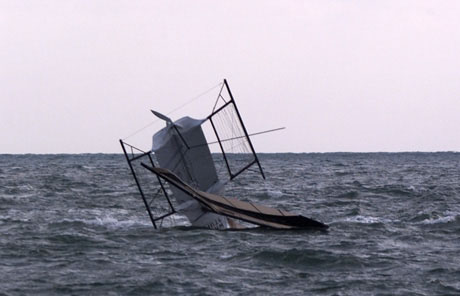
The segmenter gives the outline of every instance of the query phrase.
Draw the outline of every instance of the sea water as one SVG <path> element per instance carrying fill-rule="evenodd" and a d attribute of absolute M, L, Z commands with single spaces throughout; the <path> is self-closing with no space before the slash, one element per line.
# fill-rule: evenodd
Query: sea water
<path fill-rule="evenodd" d="M 185 219 L 179 216 L 165 220 L 162 229 L 156 231 L 152 226 L 123 155 L 92 154 L 80 155 L 0 155 L 0 295 L 281 295 L 460 295 L 460 153 L 327 153 L 323 154 L 261 154 L 260 159 L 267 177 L 264 181 L 255 169 L 245 173 L 227 186 L 226 195 L 302 214 L 328 224 L 329 232 L 271 230 L 259 228 L 241 231 L 219 231 L 189 227 Z"/>

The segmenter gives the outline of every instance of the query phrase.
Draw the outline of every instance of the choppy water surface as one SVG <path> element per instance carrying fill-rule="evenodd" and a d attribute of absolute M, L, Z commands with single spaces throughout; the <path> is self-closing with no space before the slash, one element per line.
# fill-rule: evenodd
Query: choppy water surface
<path fill-rule="evenodd" d="M 264 183 L 254 172 L 248 172 L 227 189 L 227 194 L 301 213 L 329 224 L 332 228 L 326 233 L 303 231 L 279 231 L 260 229 L 241 231 L 215 231 L 184 226 L 181 218 L 165 222 L 168 227 L 155 231 L 151 225 L 122 155 L 0 155 L 0 295 L 55 295 L 60 294 L 121 295 L 192 294 L 201 295 L 276 294 L 350 295 L 460 295 L 460 153 L 354 154 L 272 154 L 259 156 L 268 178 Z"/>

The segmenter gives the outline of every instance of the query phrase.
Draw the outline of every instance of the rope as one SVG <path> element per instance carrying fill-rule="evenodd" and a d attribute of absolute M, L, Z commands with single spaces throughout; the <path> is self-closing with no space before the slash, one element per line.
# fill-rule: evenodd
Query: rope
<path fill-rule="evenodd" d="M 137 134 L 146 129 L 154 124 L 160 120 L 158 119 L 156 120 L 155 120 L 147 125 L 146 125 L 143 127 L 137 130 L 131 134 L 121 139 L 124 141 L 129 138 Z"/>
<path fill-rule="evenodd" d="M 194 101 L 210 92 L 224 83 L 222 82 L 221 82 L 216 85 L 190 99 L 180 106 L 167 113 L 166 115 L 169 115 L 181 109 L 190 104 Z M 159 121 L 159 119 L 157 119 L 142 127 L 131 134 L 121 139 L 123 140 L 123 141 L 135 135 L 136 135 L 146 129 Z"/>
<path fill-rule="evenodd" d="M 188 101 L 182 105 L 173 110 L 166 114 L 167 115 L 169 115 L 183 108 L 199 98 L 205 95 L 213 90 L 219 86 L 220 86 L 224 83 L 222 82 L 221 82 L 216 85 L 212 87 L 200 94 L 192 98 Z"/>

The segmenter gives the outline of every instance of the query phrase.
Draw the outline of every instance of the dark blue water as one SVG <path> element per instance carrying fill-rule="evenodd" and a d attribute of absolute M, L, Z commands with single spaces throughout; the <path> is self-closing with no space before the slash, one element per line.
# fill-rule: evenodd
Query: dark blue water
<path fill-rule="evenodd" d="M 227 194 L 300 213 L 331 225 L 328 233 L 257 229 L 242 231 L 217 231 L 187 227 L 184 219 L 180 217 L 166 221 L 163 230 L 154 230 L 143 207 L 123 155 L 0 155 L 0 295 L 151 295 L 164 294 L 209 295 L 279 295 L 460 295 L 460 153 L 351 154 L 269 154 L 259 156 L 268 178 L 264 183 L 255 172 L 248 172 L 228 188 Z"/>

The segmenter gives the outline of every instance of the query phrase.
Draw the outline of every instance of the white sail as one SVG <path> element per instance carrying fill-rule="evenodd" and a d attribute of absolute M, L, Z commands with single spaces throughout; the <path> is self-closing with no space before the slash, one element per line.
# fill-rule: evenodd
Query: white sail
<path fill-rule="evenodd" d="M 169 121 L 165 127 L 154 134 L 152 150 L 160 166 L 173 172 L 183 180 L 202 191 L 221 194 L 224 188 L 224 183 L 219 180 L 211 153 L 206 141 L 201 125 L 206 120 L 199 120 L 188 117 L 184 117 L 171 124 Z M 173 187 L 170 188 L 177 203 L 176 210 L 186 216 L 193 226 L 220 229 L 224 229 L 228 227 L 227 218 L 205 210 L 198 202 L 177 188 Z"/>

